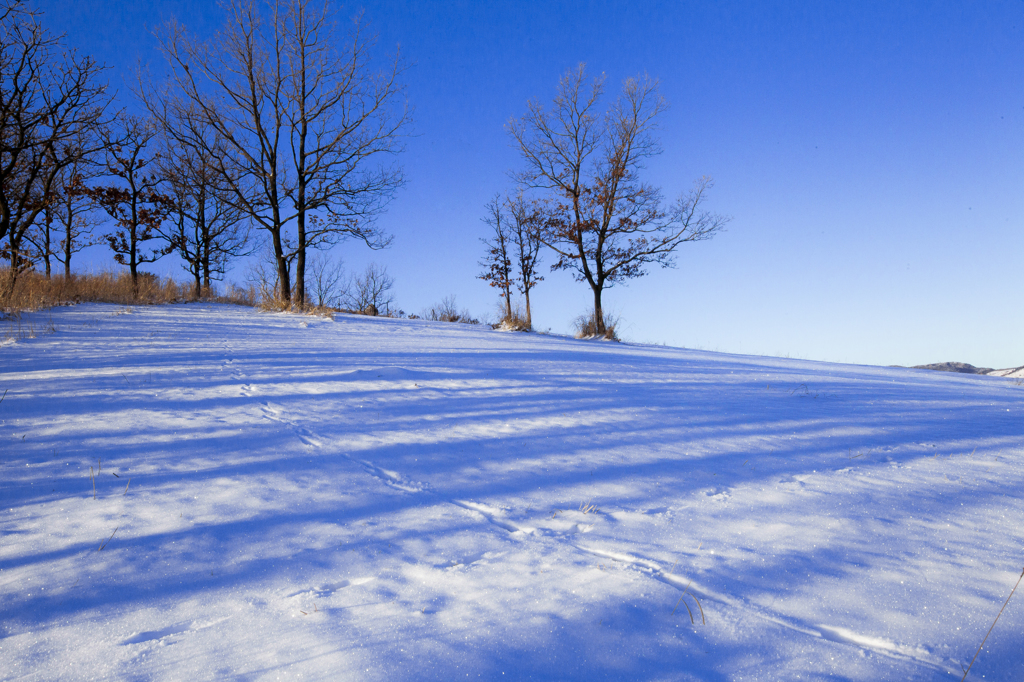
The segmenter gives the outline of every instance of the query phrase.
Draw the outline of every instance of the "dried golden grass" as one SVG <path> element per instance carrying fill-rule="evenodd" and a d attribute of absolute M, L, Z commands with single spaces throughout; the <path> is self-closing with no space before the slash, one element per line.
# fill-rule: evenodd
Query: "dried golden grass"
<path fill-rule="evenodd" d="M 0 313 L 15 317 L 18 313 L 83 302 L 101 302 L 127 305 L 172 303 L 196 300 L 193 285 L 189 283 L 180 283 L 169 277 L 162 278 L 148 273 L 140 273 L 137 294 L 133 291 L 132 281 L 129 273 L 109 270 L 96 273 L 77 274 L 67 278 L 60 274 L 48 278 L 34 270 L 19 275 L 12 289 L 9 284 L 0 291 Z M 254 306 L 256 302 L 255 290 L 229 285 L 225 294 L 221 296 L 207 290 L 199 300 Z M 7 273 L 1 273 L 0 277 L 6 277 Z"/>
<path fill-rule="evenodd" d="M 616 328 L 620 321 L 618 316 L 614 316 L 607 313 L 603 314 L 605 330 L 604 333 L 599 333 L 595 314 L 592 312 L 580 316 L 575 319 L 573 324 L 576 331 L 575 337 L 579 339 L 594 339 L 601 338 L 616 341 L 620 340 L 616 333 Z"/>
<path fill-rule="evenodd" d="M 500 303 L 497 307 L 496 313 L 499 321 L 491 325 L 494 329 L 506 331 L 532 331 L 532 325 L 527 321 L 525 311 L 522 305 L 519 301 L 515 301 L 511 307 L 511 316 L 503 303 Z"/>

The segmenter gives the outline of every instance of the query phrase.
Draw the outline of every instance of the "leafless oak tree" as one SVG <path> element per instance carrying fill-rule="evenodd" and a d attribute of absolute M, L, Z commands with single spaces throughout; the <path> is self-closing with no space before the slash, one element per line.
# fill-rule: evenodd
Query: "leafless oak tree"
<path fill-rule="evenodd" d="M 588 83 L 583 63 L 562 77 L 550 112 L 536 101 L 529 102 L 526 116 L 511 119 L 507 127 L 527 166 L 517 177 L 523 188 L 547 190 L 549 198 L 540 239 L 559 256 L 552 269 L 570 270 L 578 281 L 587 281 L 594 296 L 594 324 L 599 335 L 606 332 L 602 302 L 602 291 L 616 283 L 645 275 L 649 264 L 672 266 L 675 248 L 686 242 L 708 239 L 723 228 L 728 219 L 702 210 L 712 181 L 701 177 L 690 191 L 669 206 L 664 206 L 660 189 L 640 181 L 639 174 L 646 159 L 662 152 L 654 135 L 656 118 L 667 109 L 656 82 L 645 76 L 627 79 L 616 102 L 602 115 L 597 109 L 604 85 L 603 75 Z"/>
<path fill-rule="evenodd" d="M 484 259 L 478 263 L 485 269 L 479 278 L 484 280 L 492 287 L 498 288 L 505 304 L 505 320 L 512 320 L 511 290 L 513 285 L 512 262 L 510 257 L 512 236 L 504 199 L 498 194 L 486 206 L 486 216 L 483 221 L 492 229 L 491 237 L 481 239 L 487 250 Z"/>
<path fill-rule="evenodd" d="M 266 15 L 255 0 L 227 0 L 229 23 L 212 44 L 192 41 L 180 25 L 172 24 L 162 42 L 172 70 L 171 87 L 163 93 L 144 96 L 154 114 L 162 118 L 193 108 L 223 141 L 227 151 L 218 168 L 236 203 L 258 225 L 269 232 L 276 259 L 281 300 L 305 305 L 305 252 L 351 236 L 359 238 L 372 248 L 383 248 L 391 241 L 374 222 L 403 180 L 399 167 L 390 162 L 400 149 L 401 134 L 409 119 L 398 80 L 402 70 L 398 57 L 380 73 L 373 70 L 370 55 L 374 41 L 367 37 L 358 19 L 347 42 L 340 41 L 333 27 L 333 14 L 326 0 L 270 0 Z M 295 291 L 293 297 L 289 265 L 295 259 Z M 295 220 L 296 238 L 290 239 L 284 228 Z"/>
<path fill-rule="evenodd" d="M 79 144 L 84 132 L 100 126 L 109 100 L 105 85 L 99 81 L 101 69 L 90 57 L 81 57 L 63 47 L 60 38 L 49 34 L 38 21 L 38 16 L 19 0 L 4 0 L 0 5 L 0 244 L 11 265 L 8 276 L 0 290 L 0 298 L 12 289 L 18 272 L 25 264 L 25 236 L 49 202 L 55 178 L 74 161 L 90 152 Z"/>
<path fill-rule="evenodd" d="M 161 225 L 173 209 L 173 201 L 159 190 L 163 180 L 156 162 L 160 154 L 155 149 L 158 130 L 152 121 L 129 115 L 119 115 L 118 125 L 105 133 L 105 156 L 104 167 L 106 176 L 115 180 L 115 184 L 87 187 L 81 191 L 114 219 L 116 229 L 104 237 L 118 263 L 128 266 L 132 279 L 133 295 L 138 296 L 138 266 L 155 261 L 173 251 L 175 246 L 173 242 L 147 248 L 144 243 L 161 238 Z"/>
<path fill-rule="evenodd" d="M 227 151 L 215 157 L 215 167 L 234 204 L 269 234 L 277 269 L 278 294 L 284 302 L 291 299 L 288 249 L 284 227 L 290 221 L 285 194 L 287 182 L 286 155 L 287 128 L 283 37 L 275 3 L 270 21 L 266 21 L 254 0 L 231 0 L 224 5 L 229 20 L 223 31 L 208 42 L 191 40 L 181 25 L 172 21 L 160 42 L 171 68 L 170 84 L 163 91 L 151 91 L 144 82 L 139 91 L 153 116 L 180 140 L 203 148 L 210 141 L 206 128 L 212 129 Z M 216 149 L 206 148 L 212 156 Z"/>
<path fill-rule="evenodd" d="M 300 306 L 305 302 L 305 266 L 306 250 L 354 236 L 373 249 L 385 248 L 392 239 L 377 227 L 375 220 L 404 181 L 400 168 L 390 161 L 401 149 L 400 141 L 404 127 L 409 123 L 409 112 L 402 99 L 403 90 L 397 81 L 403 69 L 397 54 L 385 70 L 375 71 L 370 53 L 376 40 L 367 37 L 361 16 L 355 20 L 350 35 L 343 39 L 335 29 L 329 5 L 326 1 L 290 0 L 282 31 L 286 48 L 288 115 L 295 181 L 286 189 L 297 219 L 296 299 Z"/>
<path fill-rule="evenodd" d="M 527 200 L 521 193 L 506 200 L 511 217 L 510 232 L 515 273 L 514 283 L 525 299 L 526 315 L 526 326 L 532 329 L 532 315 L 530 299 L 530 292 L 544 278 L 537 273 L 542 243 L 541 238 L 541 229 L 543 225 L 543 204 Z"/>
<path fill-rule="evenodd" d="M 70 280 L 72 255 L 96 243 L 92 231 L 102 223 L 91 199 L 83 194 L 82 189 L 100 174 L 100 168 L 95 157 L 77 156 L 54 177 L 49 196 L 42 212 L 37 218 L 37 225 L 26 233 L 25 239 L 33 244 L 35 259 L 44 261 L 45 273 L 49 279 L 51 272 L 51 257 L 63 266 L 65 280 Z M 98 145 L 90 141 L 80 144 L 80 149 L 97 149 Z"/>
<path fill-rule="evenodd" d="M 168 242 L 173 243 L 194 281 L 194 297 L 199 298 L 204 290 L 209 291 L 213 280 L 223 279 L 229 259 L 250 254 L 248 219 L 233 200 L 231 190 L 226 187 L 217 168 L 217 158 L 226 151 L 213 130 L 194 121 L 174 121 L 174 128 L 164 130 L 165 146 L 160 165 L 160 172 L 173 203 L 169 222 L 163 233 Z M 192 134 L 202 135 L 203 141 L 197 145 Z M 180 130 L 191 130 L 191 134 L 179 135 Z"/>

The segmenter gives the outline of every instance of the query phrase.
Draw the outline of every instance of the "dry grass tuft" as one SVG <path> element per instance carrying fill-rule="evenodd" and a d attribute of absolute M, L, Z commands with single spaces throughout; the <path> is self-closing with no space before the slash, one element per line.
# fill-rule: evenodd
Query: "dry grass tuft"
<path fill-rule="evenodd" d="M 460 311 L 457 306 L 455 296 L 453 295 L 444 298 L 441 302 L 424 311 L 421 317 L 427 320 L 447 322 L 454 322 L 472 324 L 479 324 L 479 319 L 473 318 L 468 310 L 464 308 Z"/>
<path fill-rule="evenodd" d="M 573 323 L 576 332 L 575 337 L 579 339 L 595 339 L 602 338 L 607 340 L 618 341 L 620 340 L 616 333 L 616 328 L 620 322 L 619 317 L 604 313 L 604 322 L 605 330 L 604 334 L 599 334 L 596 318 L 593 312 L 582 315 L 576 318 Z"/>
<path fill-rule="evenodd" d="M 504 304 L 499 304 L 497 311 L 498 322 L 491 325 L 493 329 L 508 331 L 521 331 L 525 332 L 532 331 L 532 326 L 526 317 L 525 311 L 520 303 L 517 300 L 511 307 L 511 314 L 510 316 Z"/>

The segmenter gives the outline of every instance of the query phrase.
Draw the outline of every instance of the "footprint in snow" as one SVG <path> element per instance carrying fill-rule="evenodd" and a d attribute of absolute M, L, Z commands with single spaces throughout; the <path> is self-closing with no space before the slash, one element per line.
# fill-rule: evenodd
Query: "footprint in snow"
<path fill-rule="evenodd" d="M 161 640 L 174 635 L 183 634 L 194 632 L 208 628 L 218 624 L 228 619 L 227 617 L 210 622 L 202 623 L 194 621 L 187 623 L 181 623 L 156 630 L 140 632 L 123 641 L 121 645 L 127 645 L 143 643 L 149 641 Z"/>
<path fill-rule="evenodd" d="M 299 439 L 305 444 L 314 447 L 321 447 L 322 444 L 314 434 L 305 428 L 299 428 L 295 429 Z"/>
<path fill-rule="evenodd" d="M 136 644 L 154 640 L 158 640 L 173 635 L 180 634 L 190 631 L 191 624 L 187 625 L 176 625 L 157 630 L 141 632 L 123 641 L 122 645 Z"/>
<path fill-rule="evenodd" d="M 297 591 L 287 595 L 286 598 L 292 598 L 302 596 L 310 596 L 318 598 L 325 598 L 337 591 L 348 587 L 361 585 L 372 581 L 374 577 L 361 577 L 348 580 L 348 579 L 333 583 L 324 584 L 317 588 L 309 588 Z"/>

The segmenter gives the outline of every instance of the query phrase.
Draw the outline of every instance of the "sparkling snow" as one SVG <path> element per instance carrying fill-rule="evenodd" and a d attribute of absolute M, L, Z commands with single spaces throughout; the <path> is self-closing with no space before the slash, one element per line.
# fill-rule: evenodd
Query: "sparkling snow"
<path fill-rule="evenodd" d="M 569 679 L 722 680 L 958 680 L 1024 566 L 1024 387 L 1018 379 L 753 357 L 492 331 L 485 327 L 340 315 L 334 320 L 216 305 L 136 307 L 90 304 L 27 315 L 0 352 L 0 522 L 0 679 L 271 680 Z M 969 679 L 1024 679 L 1024 593 L 1010 600 Z"/>

